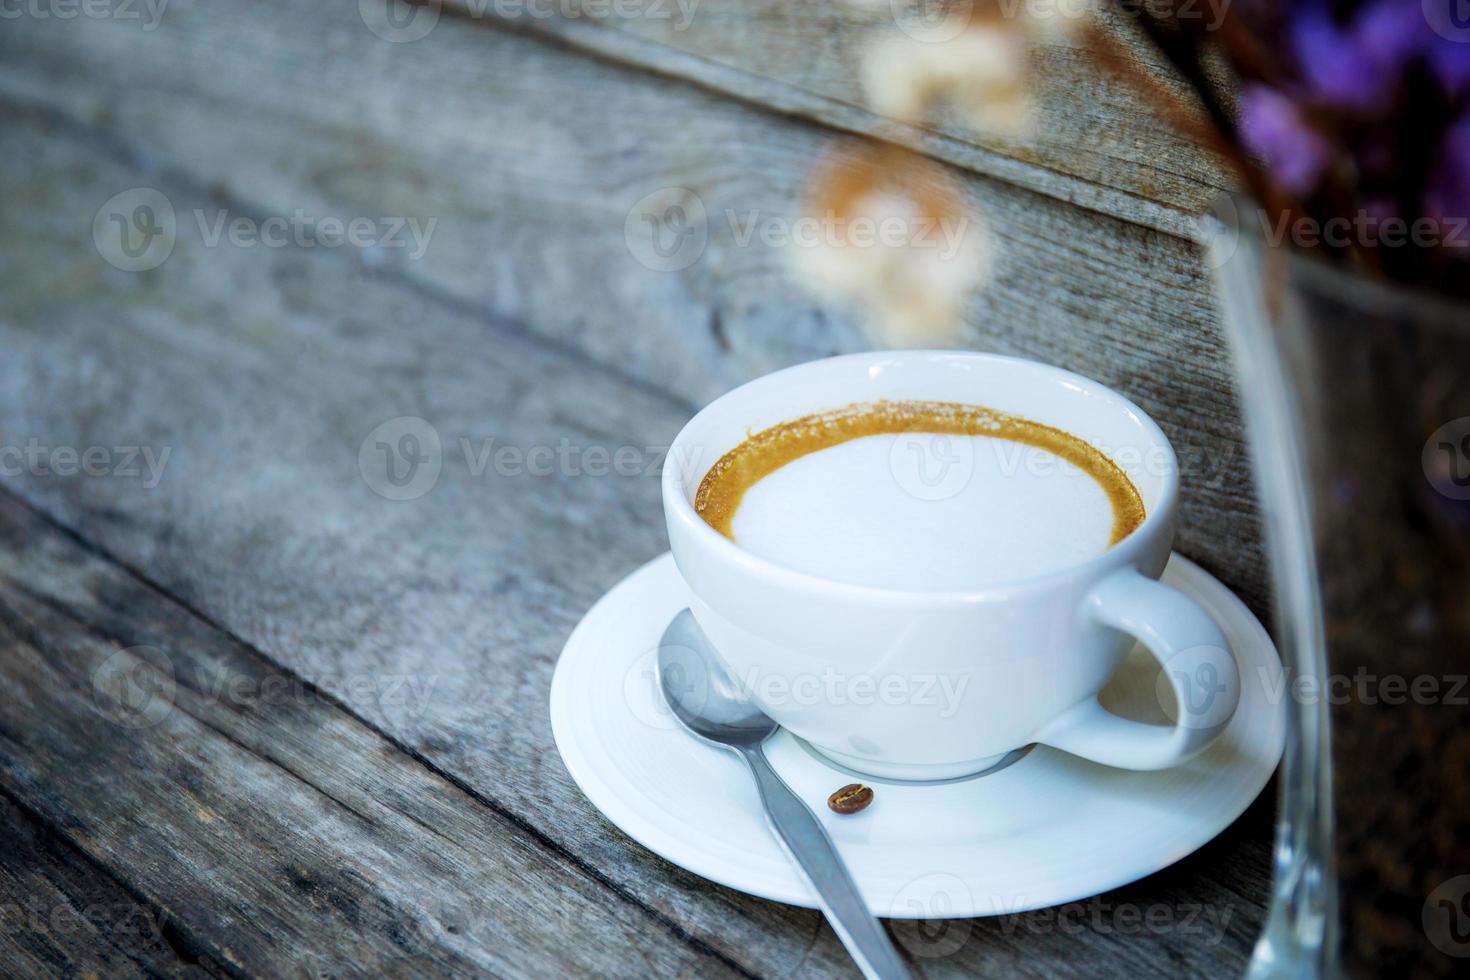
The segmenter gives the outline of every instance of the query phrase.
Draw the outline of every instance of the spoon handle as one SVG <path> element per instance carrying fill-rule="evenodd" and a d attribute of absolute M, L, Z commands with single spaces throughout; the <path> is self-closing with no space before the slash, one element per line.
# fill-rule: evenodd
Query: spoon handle
<path fill-rule="evenodd" d="M 901 980 L 910 976 L 884 928 L 869 910 L 837 849 L 816 816 L 776 773 L 758 746 L 740 750 L 756 781 L 770 823 L 784 849 L 814 889 L 825 916 L 863 974 L 874 980 Z"/>

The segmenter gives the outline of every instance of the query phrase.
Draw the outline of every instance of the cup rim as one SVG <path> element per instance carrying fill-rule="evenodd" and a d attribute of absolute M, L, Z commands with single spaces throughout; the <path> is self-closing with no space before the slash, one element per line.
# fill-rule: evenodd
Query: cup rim
<path fill-rule="evenodd" d="M 897 349 L 841 355 L 796 364 L 752 379 L 721 395 L 699 410 L 680 430 L 671 443 L 668 459 L 684 459 L 681 449 L 691 428 L 705 415 L 733 399 L 758 382 L 790 373 L 810 371 L 822 365 L 902 358 L 935 358 L 1021 365 L 1045 371 L 1110 400 L 1140 424 L 1164 454 L 1167 465 L 1157 503 L 1146 511 L 1144 521 L 1122 540 L 1089 559 L 1038 575 L 961 590 L 915 589 L 851 583 L 791 568 L 750 552 L 713 528 L 696 512 L 685 490 L 686 478 L 682 467 L 670 464 L 664 467 L 661 483 L 663 503 L 671 534 L 674 520 L 682 524 L 698 546 L 712 550 L 717 557 L 796 591 L 821 593 L 884 606 L 924 604 L 932 605 L 985 603 L 1014 598 L 1016 594 L 1046 591 L 1060 583 L 1132 560 L 1161 528 L 1173 520 L 1180 485 L 1177 456 L 1165 433 L 1151 417 L 1126 396 L 1096 380 L 1037 360 L 985 352 L 935 349 Z"/>

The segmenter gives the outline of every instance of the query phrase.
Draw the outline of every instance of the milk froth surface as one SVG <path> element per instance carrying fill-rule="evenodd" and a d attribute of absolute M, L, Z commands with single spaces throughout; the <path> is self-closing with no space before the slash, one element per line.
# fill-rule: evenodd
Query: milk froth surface
<path fill-rule="evenodd" d="M 959 590 L 1028 578 L 1065 568 L 1103 553 L 1111 544 L 1115 518 L 1114 505 L 1103 488 L 1088 472 L 1044 450 L 998 437 L 896 432 L 867 436 L 812 452 L 783 465 L 747 489 L 731 524 L 732 537 L 742 548 L 788 568 L 854 584 L 909 589 Z"/>
<path fill-rule="evenodd" d="M 859 403 L 805 416 L 756 432 L 719 459 L 704 476 L 693 499 L 695 509 L 707 523 L 752 553 L 793 569 L 854 584 L 907 589 L 961 590 L 1034 577 L 1093 558 L 1131 533 L 1146 517 L 1142 498 L 1128 476 L 1100 449 L 1055 427 L 977 405 L 908 400 Z"/>

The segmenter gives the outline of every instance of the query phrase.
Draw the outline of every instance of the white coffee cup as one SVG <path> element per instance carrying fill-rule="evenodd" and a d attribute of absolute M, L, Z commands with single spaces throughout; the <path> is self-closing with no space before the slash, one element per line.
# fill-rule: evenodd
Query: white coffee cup
<path fill-rule="evenodd" d="M 1170 554 L 1176 517 L 1178 477 L 1176 456 L 1161 429 L 1130 401 L 1097 382 L 1036 362 L 987 354 L 941 351 L 896 351 L 843 356 L 796 366 L 752 381 L 717 399 L 694 417 L 676 437 L 663 476 L 662 493 L 673 556 L 692 593 L 692 614 L 723 659 L 771 717 L 831 759 L 863 773 L 897 779 L 944 779 L 982 771 L 1016 748 L 1040 742 L 1104 764 L 1131 769 L 1161 769 L 1178 764 L 1204 749 L 1224 730 L 1239 701 L 1238 670 L 1221 629 L 1195 601 L 1157 581 Z M 912 590 L 855 585 L 799 572 L 756 556 L 710 527 L 693 508 L 693 497 L 708 467 L 754 432 L 813 413 L 882 399 L 944 401 L 985 406 L 1061 429 L 1101 449 L 1129 476 L 1143 498 L 1147 516 L 1133 532 L 1099 556 L 1039 577 L 964 591 Z M 1173 726 L 1127 720 L 1101 706 L 1098 695 L 1136 640 L 1161 661 Z"/>

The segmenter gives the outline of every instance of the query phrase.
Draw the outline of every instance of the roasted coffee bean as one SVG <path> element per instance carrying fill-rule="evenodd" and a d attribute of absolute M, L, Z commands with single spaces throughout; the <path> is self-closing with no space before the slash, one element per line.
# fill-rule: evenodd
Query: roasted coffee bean
<path fill-rule="evenodd" d="M 872 802 L 874 795 L 873 789 L 864 784 L 854 783 L 841 787 L 828 798 L 828 807 L 836 813 L 847 815 L 856 813 L 866 808 Z"/>

